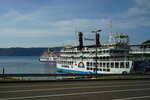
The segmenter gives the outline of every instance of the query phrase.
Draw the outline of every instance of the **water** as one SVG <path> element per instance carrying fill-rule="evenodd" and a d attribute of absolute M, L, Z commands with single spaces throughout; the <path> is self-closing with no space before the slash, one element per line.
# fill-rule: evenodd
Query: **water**
<path fill-rule="evenodd" d="M 51 63 L 41 62 L 39 61 L 39 57 L 35 56 L 14 56 L 16 57 L 12 56 L 0 56 L 0 74 L 4 73 L 3 72 L 3 67 L 5 70 L 5 74 L 40 74 L 38 73 L 42 74 L 46 74 L 55 73 L 57 72 L 56 65 L 55 63 Z"/>

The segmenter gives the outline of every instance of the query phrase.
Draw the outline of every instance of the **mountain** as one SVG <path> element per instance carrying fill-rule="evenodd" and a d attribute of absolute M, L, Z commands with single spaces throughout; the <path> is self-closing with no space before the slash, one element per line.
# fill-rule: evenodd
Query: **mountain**
<path fill-rule="evenodd" d="M 14 47 L 10 48 L 0 48 L 0 56 L 40 56 L 43 52 L 48 50 L 48 48 L 39 48 L 41 47 L 37 48 L 23 48 L 17 47 Z M 52 47 L 54 48 L 49 48 L 49 50 L 57 51 L 61 51 L 59 50 L 63 47 Z"/>
<path fill-rule="evenodd" d="M 150 40 L 146 40 L 148 41 L 143 42 L 143 44 L 146 44 L 150 43 Z"/>

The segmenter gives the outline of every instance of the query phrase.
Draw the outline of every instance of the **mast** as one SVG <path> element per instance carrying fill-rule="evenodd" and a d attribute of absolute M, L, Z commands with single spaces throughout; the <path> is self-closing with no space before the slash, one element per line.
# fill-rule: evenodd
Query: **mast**
<path fill-rule="evenodd" d="M 75 46 L 77 46 L 77 35 L 78 37 L 77 32 L 77 28 L 75 28 Z"/>
<path fill-rule="evenodd" d="M 109 42 L 112 42 L 112 20 L 110 18 L 110 29 L 109 38 Z"/>
<path fill-rule="evenodd" d="M 49 53 L 50 50 L 49 45 L 47 50 Z"/>

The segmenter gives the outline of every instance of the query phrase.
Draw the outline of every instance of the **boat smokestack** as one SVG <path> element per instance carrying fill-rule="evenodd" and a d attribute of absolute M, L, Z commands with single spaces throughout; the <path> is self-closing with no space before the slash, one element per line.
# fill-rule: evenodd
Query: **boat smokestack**
<path fill-rule="evenodd" d="M 83 33 L 81 32 L 79 32 L 78 36 L 79 34 L 79 50 L 82 50 L 83 46 Z"/>
<path fill-rule="evenodd" d="M 100 41 L 99 38 L 100 36 L 97 32 L 96 34 L 96 45 L 99 46 L 100 45 Z"/>

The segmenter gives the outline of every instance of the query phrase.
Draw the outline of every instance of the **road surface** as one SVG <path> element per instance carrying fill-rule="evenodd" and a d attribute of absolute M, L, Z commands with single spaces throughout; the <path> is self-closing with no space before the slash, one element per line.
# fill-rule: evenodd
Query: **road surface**
<path fill-rule="evenodd" d="M 41 82 L 13 83 L 0 83 L 0 100 L 150 100 L 150 80 L 108 80 L 106 81 L 80 81 L 60 82 Z"/>

